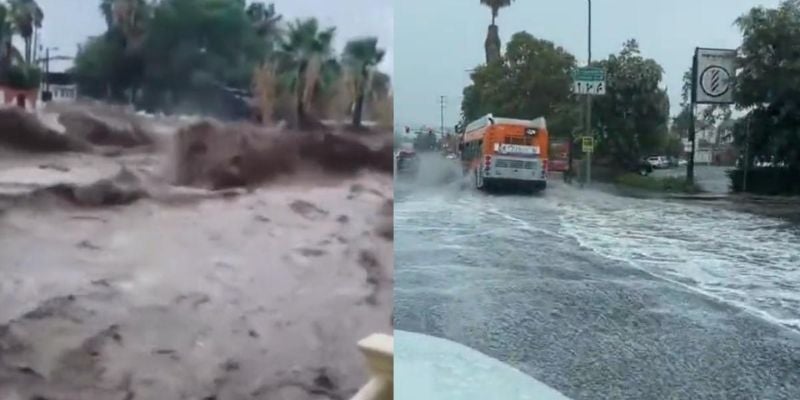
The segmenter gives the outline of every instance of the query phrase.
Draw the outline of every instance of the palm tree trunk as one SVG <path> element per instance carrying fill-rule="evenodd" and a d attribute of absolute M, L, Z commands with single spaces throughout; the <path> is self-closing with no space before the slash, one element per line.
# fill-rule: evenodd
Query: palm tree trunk
<path fill-rule="evenodd" d="M 363 91 L 357 97 L 354 109 L 352 123 L 353 127 L 361 127 L 362 123 L 363 106 L 365 99 L 365 95 Z"/>
<path fill-rule="evenodd" d="M 352 125 L 355 127 L 361 127 L 362 121 L 363 107 L 365 99 L 366 87 L 367 80 L 369 76 L 368 72 L 365 68 L 362 72 L 361 82 L 358 86 L 358 91 L 354 108 L 352 120 Z"/>
<path fill-rule="evenodd" d="M 26 64 L 30 64 L 31 62 L 32 48 L 31 43 L 32 45 L 31 39 L 30 37 L 26 37 L 24 38 L 25 50 L 25 60 Z"/>
<path fill-rule="evenodd" d="M 33 35 L 32 53 L 32 57 L 31 58 L 36 62 L 37 55 L 38 39 L 38 35 L 39 29 L 35 27 Z"/>
<path fill-rule="evenodd" d="M 306 68 L 307 67 L 306 63 L 301 63 L 298 69 L 298 73 L 296 85 L 296 123 L 298 127 L 302 126 L 305 120 L 304 94 L 305 90 L 305 81 L 304 77 Z"/>

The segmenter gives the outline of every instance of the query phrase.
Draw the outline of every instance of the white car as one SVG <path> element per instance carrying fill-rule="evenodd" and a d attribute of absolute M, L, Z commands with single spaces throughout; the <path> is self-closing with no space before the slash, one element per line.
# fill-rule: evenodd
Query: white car
<path fill-rule="evenodd" d="M 563 394 L 508 364 L 466 346 L 445 339 L 417 333 L 394 330 L 394 380 L 404 383 L 395 387 L 394 398 L 398 400 L 436 400 L 440 399 L 469 400 L 571 400 Z"/>
<path fill-rule="evenodd" d="M 664 156 L 652 156 L 647 158 L 647 162 L 655 169 L 668 168 L 670 164 L 668 158 Z"/>

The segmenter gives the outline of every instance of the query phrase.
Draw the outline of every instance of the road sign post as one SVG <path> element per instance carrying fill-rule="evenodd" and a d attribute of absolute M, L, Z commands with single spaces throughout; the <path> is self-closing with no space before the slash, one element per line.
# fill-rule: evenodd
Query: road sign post
<path fill-rule="evenodd" d="M 604 69 L 595 67 L 585 67 L 574 70 L 572 75 L 573 81 L 573 93 L 587 95 L 604 95 L 606 92 L 605 73 Z"/>
<path fill-rule="evenodd" d="M 602 68 L 588 66 L 574 70 L 572 75 L 573 79 L 573 92 L 577 94 L 581 94 L 586 96 L 586 137 L 593 139 L 591 127 L 591 96 L 602 95 L 606 94 L 605 70 Z M 591 159 L 592 151 L 587 151 L 584 144 L 584 151 L 587 155 L 586 162 L 586 183 L 591 183 Z"/>
<path fill-rule="evenodd" d="M 592 153 L 594 148 L 594 138 L 591 136 L 587 136 L 582 138 L 582 151 L 585 153 Z"/>
<path fill-rule="evenodd" d="M 696 145 L 695 106 L 699 104 L 733 104 L 733 79 L 735 72 L 737 51 L 730 49 L 714 49 L 697 47 L 695 51 L 692 66 L 692 84 L 690 112 L 691 120 L 689 134 L 689 138 L 691 142 L 691 150 L 687 166 L 687 182 L 692 183 L 694 179 L 694 162 Z"/>
<path fill-rule="evenodd" d="M 584 136 L 582 139 L 582 150 L 586 155 L 586 172 L 587 174 L 586 179 L 586 183 L 590 183 L 591 179 L 591 164 L 592 156 L 594 148 L 594 136 Z"/>

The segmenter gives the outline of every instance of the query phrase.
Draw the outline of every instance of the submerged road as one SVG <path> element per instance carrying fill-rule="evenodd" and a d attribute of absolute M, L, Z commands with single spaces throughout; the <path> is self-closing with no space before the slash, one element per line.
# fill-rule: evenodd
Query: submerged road
<path fill-rule="evenodd" d="M 777 220 L 682 202 L 627 198 L 592 190 L 583 190 L 554 183 L 543 196 L 489 196 L 458 186 L 436 184 L 427 176 L 428 182 L 397 182 L 395 212 L 395 315 L 397 328 L 444 337 L 469 346 L 512 365 L 574 399 L 800 399 L 800 229 Z"/>

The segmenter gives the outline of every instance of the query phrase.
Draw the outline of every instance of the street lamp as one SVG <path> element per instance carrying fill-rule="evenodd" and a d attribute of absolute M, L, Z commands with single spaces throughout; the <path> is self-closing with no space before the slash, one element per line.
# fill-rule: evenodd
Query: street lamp
<path fill-rule="evenodd" d="M 45 47 L 45 57 L 44 61 L 45 63 L 44 67 L 45 71 L 44 76 L 45 76 L 46 90 L 49 91 L 49 74 L 50 70 L 49 69 L 51 56 L 50 58 L 50 52 L 51 50 L 55 52 L 59 50 L 59 47 L 55 46 Z"/>

